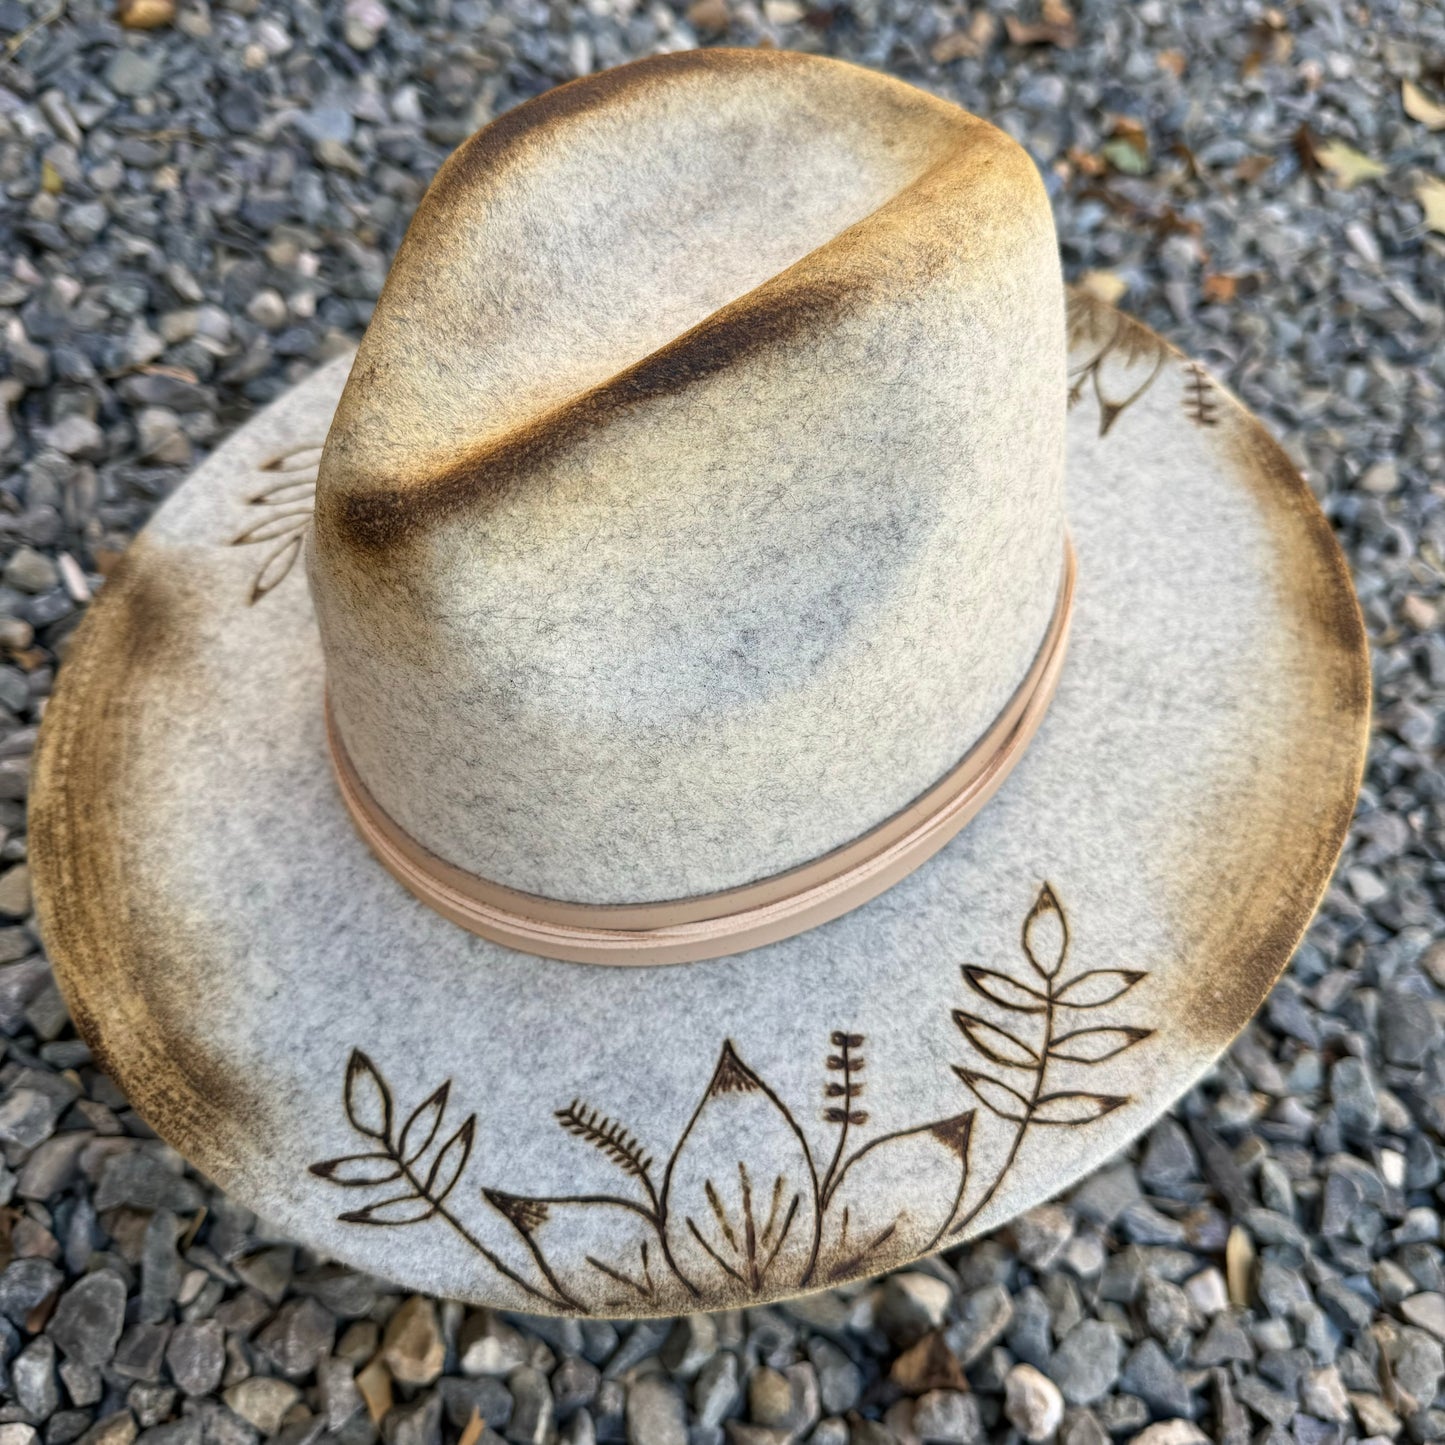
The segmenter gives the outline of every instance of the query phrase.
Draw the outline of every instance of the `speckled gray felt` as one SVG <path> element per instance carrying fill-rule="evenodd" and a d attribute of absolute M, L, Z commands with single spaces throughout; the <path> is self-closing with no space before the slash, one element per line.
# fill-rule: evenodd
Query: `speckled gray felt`
<path fill-rule="evenodd" d="M 1144 1127 L 1204 1069 L 1264 998 L 1322 892 L 1354 802 L 1369 703 L 1363 636 L 1342 562 L 1312 498 L 1282 452 L 1205 372 L 1117 313 L 1078 299 L 1071 310 L 1068 514 L 1080 564 L 1072 649 L 1056 699 L 1030 752 L 984 812 L 934 859 L 874 902 L 822 928 L 741 957 L 642 970 L 544 962 L 466 935 L 405 894 L 367 853 L 339 802 L 322 741 L 322 651 L 299 555 L 315 459 L 349 364 L 339 360 L 288 395 L 222 447 L 168 502 L 112 578 L 72 646 L 41 736 L 31 850 L 44 933 L 79 1028 L 151 1123 L 238 1198 L 308 1244 L 420 1290 L 531 1310 L 659 1314 L 771 1298 L 896 1265 L 995 1224 L 1068 1184 Z"/>

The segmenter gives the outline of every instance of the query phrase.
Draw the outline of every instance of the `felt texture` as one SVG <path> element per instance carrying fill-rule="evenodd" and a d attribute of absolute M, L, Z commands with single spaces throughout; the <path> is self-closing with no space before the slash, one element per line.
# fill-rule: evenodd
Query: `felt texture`
<path fill-rule="evenodd" d="M 1057 598 L 1063 549 L 1064 307 L 1056 244 L 1045 191 L 1025 152 L 1000 131 L 925 93 L 855 67 L 800 55 L 713 51 L 646 61 L 548 93 L 478 134 L 443 167 L 419 207 L 362 345 L 321 462 L 310 562 L 338 731 L 361 778 L 384 812 L 441 859 L 498 884 L 566 902 L 613 904 L 691 898 L 777 874 L 852 841 L 914 800 L 960 761 L 1017 689 L 1038 650 Z"/>
<path fill-rule="evenodd" d="M 1317 903 L 1349 822 L 1369 720 L 1366 646 L 1342 559 L 1309 492 L 1278 446 L 1205 372 L 1114 311 L 1077 299 L 1071 311 L 1068 495 L 1080 575 L 1070 654 L 1054 704 L 1027 756 L 981 815 L 930 862 L 872 903 L 810 933 L 734 958 L 637 971 L 544 961 L 492 946 L 450 925 L 405 893 L 368 854 L 339 802 L 323 744 L 324 651 L 296 550 L 319 443 L 347 374 L 344 359 L 317 374 L 228 441 L 165 505 L 109 582 L 74 640 L 41 732 L 30 853 L 43 932 L 75 1019 L 101 1061 L 160 1132 L 239 1199 L 314 1248 L 420 1290 L 512 1308 L 619 1315 L 727 1308 L 874 1272 L 1004 1222 L 1110 1156 L 1196 1079 L 1262 1001 Z"/>

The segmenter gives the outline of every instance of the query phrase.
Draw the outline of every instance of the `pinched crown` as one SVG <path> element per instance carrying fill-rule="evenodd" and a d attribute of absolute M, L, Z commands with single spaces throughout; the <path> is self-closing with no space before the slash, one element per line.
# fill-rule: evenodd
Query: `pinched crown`
<path fill-rule="evenodd" d="M 422 201 L 362 344 L 322 458 L 310 564 L 336 730 L 371 796 L 405 831 L 449 864 L 515 889 L 573 902 L 616 903 L 685 898 L 754 881 L 821 856 L 888 818 L 946 774 L 996 717 L 1029 669 L 1055 608 L 1063 553 L 1064 301 L 1047 196 L 1026 154 L 999 131 L 924 92 L 845 64 L 787 53 L 712 51 L 658 57 L 562 87 L 498 119 L 450 157 Z"/>

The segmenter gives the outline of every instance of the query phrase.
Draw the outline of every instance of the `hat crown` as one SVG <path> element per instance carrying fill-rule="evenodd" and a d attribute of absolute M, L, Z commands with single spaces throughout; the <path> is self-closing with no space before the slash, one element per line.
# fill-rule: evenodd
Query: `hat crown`
<path fill-rule="evenodd" d="M 693 897 L 779 873 L 848 843 L 926 792 L 990 726 L 1029 670 L 1054 612 L 1063 557 L 1064 299 L 1048 202 L 1031 162 L 1009 138 L 947 103 L 857 68 L 796 55 L 713 51 L 657 58 L 548 93 L 489 126 L 448 160 L 418 209 L 358 355 L 323 455 L 310 562 L 336 730 L 375 801 L 423 846 L 457 867 L 522 891 L 575 902 L 619 903 Z"/>

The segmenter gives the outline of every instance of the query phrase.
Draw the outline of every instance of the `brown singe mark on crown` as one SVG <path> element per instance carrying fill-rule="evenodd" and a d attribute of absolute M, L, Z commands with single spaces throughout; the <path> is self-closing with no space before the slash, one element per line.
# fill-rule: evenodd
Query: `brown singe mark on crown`
<path fill-rule="evenodd" d="M 824 274 L 807 279 L 777 278 L 709 316 L 677 338 L 603 382 L 518 425 L 414 482 L 337 494 L 323 489 L 319 502 L 318 525 L 323 546 L 334 537 L 343 549 L 369 553 L 401 546 L 436 522 L 481 501 L 497 503 L 526 482 L 545 462 L 652 399 L 672 395 L 749 358 L 812 333 L 845 312 L 855 292 L 844 276 Z"/>
<path fill-rule="evenodd" d="M 742 1303 L 862 1276 L 935 1249 L 973 1223 L 1009 1176 L 1027 1134 L 1039 1127 L 1079 1127 L 1101 1119 L 1129 1101 L 1122 1095 L 1053 1087 L 1057 1071 L 1103 1065 L 1152 1036 L 1151 1028 L 1094 1019 L 1147 978 L 1138 969 L 1067 967 L 1071 936 L 1058 898 L 1045 883 L 1024 921 L 1019 942 L 1027 973 L 964 967 L 964 980 L 993 1016 L 956 1010 L 953 1023 L 992 1070 L 955 1065 L 953 1070 L 985 1112 L 1013 1131 L 1007 1158 L 991 1178 L 971 1179 L 970 1160 L 980 1108 L 886 1132 L 849 1151 L 850 1131 L 867 1127 L 870 1115 L 861 1108 L 864 1035 L 851 1030 L 833 1030 L 824 1063 L 822 1122 L 840 1131 L 822 1177 L 792 1110 L 725 1039 L 701 1098 L 668 1157 L 660 1189 L 652 1178 L 653 1158 L 632 1130 L 578 1098 L 554 1112 L 557 1123 L 616 1169 L 632 1192 L 534 1196 L 487 1186 L 478 1193 L 523 1243 L 538 1273 L 536 1282 L 505 1265 L 451 1206 L 470 1153 L 474 1115 L 464 1123 L 466 1152 L 445 1165 L 431 1158 L 450 1090 L 446 1083 L 433 1092 L 398 1133 L 389 1087 L 369 1059 L 356 1050 L 348 1067 L 344 1101 L 351 1125 L 369 1141 L 366 1151 L 312 1166 L 312 1173 L 333 1183 L 388 1191 L 385 1197 L 339 1216 L 348 1222 L 397 1226 L 441 1219 L 531 1300 L 554 1309 L 664 1313 L 727 1301 Z M 850 1190 L 850 1180 L 895 1168 L 896 1151 L 921 1148 L 947 1164 L 952 1182 L 940 1199 L 910 1200 L 901 1211 L 877 1210 L 881 1189 Z M 586 1253 L 579 1272 L 553 1267 L 554 1254 L 565 1244 L 572 1210 L 610 1209 L 642 1231 L 606 1257 Z M 689 1141 L 710 1130 L 708 1145 L 692 1148 Z M 970 1186 L 979 1196 L 962 1214 Z"/>

